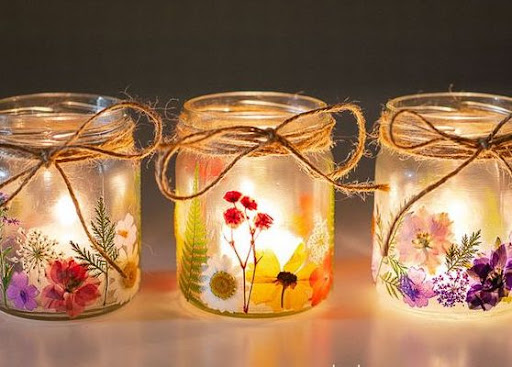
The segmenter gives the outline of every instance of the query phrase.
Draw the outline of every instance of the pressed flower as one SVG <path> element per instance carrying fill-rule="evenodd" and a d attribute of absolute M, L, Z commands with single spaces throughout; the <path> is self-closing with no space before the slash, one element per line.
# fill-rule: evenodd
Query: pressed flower
<path fill-rule="evenodd" d="M 224 311 L 235 312 L 241 310 L 243 303 L 243 287 L 241 269 L 233 264 L 232 260 L 225 254 L 221 257 L 212 257 L 208 259 L 206 268 L 202 275 L 201 292 L 201 300 L 209 307 L 224 312 Z"/>
<path fill-rule="evenodd" d="M 400 257 L 400 261 L 407 264 L 420 266 L 425 265 L 431 274 L 435 274 L 437 268 L 441 263 L 443 256 L 453 241 L 453 235 L 451 227 L 452 222 L 449 218 L 447 213 L 432 214 L 428 213 L 426 209 L 423 207 L 416 212 L 410 213 L 406 215 L 403 222 L 398 236 L 397 247 Z"/>
<path fill-rule="evenodd" d="M 273 219 L 270 215 L 263 213 L 258 213 L 254 218 L 254 224 L 259 230 L 269 229 L 273 223 Z"/>
<path fill-rule="evenodd" d="M 413 268 L 408 269 L 408 273 L 400 278 L 400 283 L 399 288 L 403 296 L 404 301 L 411 307 L 424 307 L 428 305 L 428 300 L 436 295 L 433 289 L 433 281 L 425 281 L 426 275 L 424 270 L 420 268 Z"/>
<path fill-rule="evenodd" d="M 329 250 L 330 242 L 330 237 L 329 230 L 327 225 L 327 221 L 322 219 L 321 217 L 316 217 L 314 221 L 315 224 L 311 235 L 307 241 L 306 244 L 307 251 L 309 252 L 309 259 L 313 262 L 317 264 L 321 264 Z"/>
<path fill-rule="evenodd" d="M 38 289 L 33 285 L 29 285 L 29 280 L 27 275 L 19 272 L 15 272 L 12 277 L 8 288 L 7 289 L 6 294 L 8 298 L 14 305 L 17 309 L 24 310 L 32 311 L 37 308 L 37 304 L 36 299 L 39 293 Z"/>
<path fill-rule="evenodd" d="M 307 256 L 303 243 L 296 250 L 288 262 L 282 267 L 274 252 L 268 249 L 257 253 L 257 258 L 260 259 L 257 265 L 254 284 L 251 301 L 255 304 L 266 304 L 275 311 L 291 310 L 296 311 L 302 310 L 311 298 L 312 290 L 310 284 L 310 277 L 314 267 L 312 264 L 305 264 Z M 252 277 L 254 267 L 252 263 L 249 267 L 248 278 Z"/>
<path fill-rule="evenodd" d="M 329 253 L 325 258 L 321 266 L 315 269 L 311 274 L 309 280 L 310 285 L 313 291 L 311 301 L 312 306 L 316 306 L 318 304 L 323 300 L 326 299 L 330 291 L 333 279 L 332 258 Z"/>
<path fill-rule="evenodd" d="M 255 200 L 247 196 L 243 196 L 245 197 L 242 197 L 241 201 L 240 201 L 243 206 L 248 210 L 257 210 L 258 205 L 257 204 Z"/>
<path fill-rule="evenodd" d="M 141 273 L 139 265 L 139 258 L 137 246 L 133 246 L 128 250 L 122 249 L 119 251 L 119 255 L 116 262 L 123 271 L 126 277 L 122 277 L 117 271 L 110 271 L 111 279 L 111 288 L 113 289 L 112 296 L 116 303 L 123 304 L 131 300 L 139 289 L 141 278 Z"/>
<path fill-rule="evenodd" d="M 496 250 L 491 252 L 490 258 L 486 257 L 479 258 L 474 260 L 473 265 L 468 271 L 469 276 L 475 281 L 467 293 L 466 300 L 470 309 L 481 309 L 485 311 L 489 310 L 498 304 L 501 299 L 507 296 L 512 288 L 512 259 L 508 258 L 506 247 L 503 243 Z"/>
<path fill-rule="evenodd" d="M 31 278 L 34 277 L 38 282 L 43 277 L 45 270 L 49 263 L 63 256 L 63 253 L 56 250 L 58 246 L 58 241 L 50 238 L 37 229 L 31 229 L 26 233 L 21 227 L 19 230 L 19 235 L 16 239 L 18 247 L 16 251 L 16 255 L 12 260 L 16 263 L 20 263 L 23 269 Z"/>
<path fill-rule="evenodd" d="M 43 289 L 41 298 L 43 306 L 48 309 L 53 309 L 58 312 L 65 312 L 72 318 L 78 316 L 84 311 L 86 306 L 93 304 L 100 296 L 100 293 L 98 288 L 99 282 L 96 278 L 89 276 L 86 266 L 77 263 L 71 258 L 67 260 L 57 260 L 52 262 L 47 271 L 47 279 L 50 284 Z"/>
<path fill-rule="evenodd" d="M 116 224 L 114 241 L 116 248 L 121 249 L 123 246 L 127 249 L 131 250 L 135 243 L 137 238 L 137 228 L 134 222 L 134 217 L 128 213 L 123 220 L 120 221 Z"/>
<path fill-rule="evenodd" d="M 469 286 L 469 277 L 466 271 L 461 268 L 445 273 L 433 278 L 434 290 L 437 296 L 437 301 L 445 307 L 453 307 L 458 303 L 464 303 Z"/>
<path fill-rule="evenodd" d="M 236 208 L 230 208 L 225 211 L 223 215 L 224 215 L 225 223 L 232 228 L 236 228 L 242 223 L 244 219 L 244 215 L 243 212 Z"/>
<path fill-rule="evenodd" d="M 243 194 L 237 191 L 229 191 L 227 192 L 226 192 L 223 198 L 228 202 L 233 203 L 235 203 L 239 201 Z"/>

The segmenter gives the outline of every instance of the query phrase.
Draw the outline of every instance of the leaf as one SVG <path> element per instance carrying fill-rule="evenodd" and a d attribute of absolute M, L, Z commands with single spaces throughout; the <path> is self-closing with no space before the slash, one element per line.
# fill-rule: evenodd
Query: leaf
<path fill-rule="evenodd" d="M 384 282 L 387 291 L 390 296 L 398 299 L 400 294 L 402 294 L 400 288 L 400 278 L 397 276 L 388 271 L 389 272 L 387 272 L 381 276 L 381 280 Z"/>
<path fill-rule="evenodd" d="M 93 253 L 85 248 L 80 248 L 78 244 L 70 240 L 71 247 L 76 254 L 76 258 L 80 264 L 87 267 L 92 276 L 97 277 L 102 274 L 105 274 L 107 270 L 107 264 L 103 257 L 97 253 Z"/>
<path fill-rule="evenodd" d="M 181 289 L 187 300 L 194 300 L 199 301 L 199 295 L 201 291 L 201 279 L 202 269 L 207 261 L 207 243 L 208 243 L 206 226 L 204 222 L 200 200 L 198 197 L 191 200 L 187 217 L 186 228 L 183 241 L 183 245 L 180 268 L 179 283 Z M 194 192 L 198 192 L 198 165 L 196 168 L 194 182 Z"/>
<path fill-rule="evenodd" d="M 115 261 L 119 256 L 119 252 L 115 245 L 114 241 L 116 233 L 116 226 L 111 220 L 108 215 L 103 197 L 99 197 L 95 210 L 96 215 L 94 221 L 91 222 L 91 226 L 97 243 L 107 254 L 111 259 Z"/>
<path fill-rule="evenodd" d="M 460 245 L 452 244 L 448 249 L 445 256 L 445 263 L 447 268 L 447 272 L 456 269 L 463 268 L 467 268 L 471 266 L 471 262 L 478 251 L 480 244 L 481 232 L 480 230 L 472 233 L 470 237 L 464 234 Z"/>

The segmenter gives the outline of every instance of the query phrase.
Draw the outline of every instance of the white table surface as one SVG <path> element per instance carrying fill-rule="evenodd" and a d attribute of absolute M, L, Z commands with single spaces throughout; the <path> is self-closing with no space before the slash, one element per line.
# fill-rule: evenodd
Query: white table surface
<path fill-rule="evenodd" d="M 314 310 L 286 318 L 258 320 L 243 320 L 214 316 L 194 309 L 179 300 L 174 273 L 170 272 L 145 273 L 141 292 L 130 304 L 115 312 L 95 318 L 68 322 L 29 321 L 2 314 L 0 318 L 0 366 L 90 366 L 149 366 L 362 366 L 507 366 L 512 364 L 512 337 L 511 318 L 507 316 L 483 322 L 438 321 L 390 311 L 380 306 L 370 278 L 368 258 L 342 259 L 336 265 L 335 289 L 329 300 Z"/>

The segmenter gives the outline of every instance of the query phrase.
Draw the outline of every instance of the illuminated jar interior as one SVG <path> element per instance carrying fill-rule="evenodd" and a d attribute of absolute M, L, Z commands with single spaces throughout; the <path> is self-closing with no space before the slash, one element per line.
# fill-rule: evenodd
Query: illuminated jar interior
<path fill-rule="evenodd" d="M 511 179 L 497 159 L 485 158 L 476 160 L 459 173 L 415 203 L 400 220 L 392 239 L 388 256 L 383 256 L 382 250 L 393 220 L 406 202 L 425 188 L 460 166 L 465 160 L 453 158 L 453 143 L 448 142 L 428 151 L 431 156 L 401 153 L 383 144 L 376 163 L 376 180 L 390 185 L 390 192 L 377 192 L 375 199 L 374 224 L 374 246 L 372 268 L 378 291 L 386 301 L 392 302 L 395 306 L 411 311 L 466 317 L 494 313 L 511 309 L 509 294 L 511 284 L 507 284 L 508 261 L 512 258 L 511 235 L 512 225 L 510 211 L 512 203 Z M 437 93 L 401 97 L 388 102 L 386 114 L 392 115 L 404 109 L 416 112 L 443 132 L 473 139 L 485 137 L 512 111 L 512 99 L 498 96 L 470 93 Z M 396 121 L 411 132 L 399 135 L 397 142 L 403 145 L 418 144 L 422 129 L 429 130 L 419 119 L 404 117 L 404 121 Z M 500 130 L 499 135 L 509 134 L 512 130 L 509 123 Z M 381 124 L 381 136 L 389 131 L 389 123 Z"/>
<path fill-rule="evenodd" d="M 123 277 L 93 248 L 81 224 L 72 200 L 62 176 L 53 164 L 41 169 L 2 212 L 1 235 L 0 274 L 2 279 L 0 305 L 2 310 L 22 317 L 60 319 L 90 316 L 115 309 L 130 300 L 136 292 L 140 281 L 139 259 L 140 235 L 140 165 L 128 160 L 112 159 L 99 156 L 87 156 L 85 160 L 69 152 L 69 161 L 60 163 L 74 190 L 89 230 L 98 243 L 127 276 Z M 89 117 L 118 101 L 114 98 L 92 95 L 55 93 L 30 95 L 0 100 L 0 144 L 13 144 L 42 152 L 61 147 Z M 117 137 L 124 137 L 113 149 L 119 152 L 127 152 L 133 149 L 133 122 L 126 111 L 120 110 L 99 117 L 83 132 L 75 145 L 103 146 Z M 0 180 L 5 181 L 38 162 L 34 157 L 17 150 L 0 148 Z M 11 195 L 22 183 L 23 176 L 4 189 L 1 200 Z"/>
<path fill-rule="evenodd" d="M 198 198 L 177 203 L 175 214 L 175 232 L 177 240 L 178 277 L 184 298 L 202 309 L 227 315 L 252 316 L 277 315 L 302 311 L 321 302 L 329 291 L 332 279 L 334 196 L 332 187 L 311 177 L 301 169 L 293 157 L 286 154 L 257 154 L 241 159 L 214 188 Z M 239 126 L 274 127 L 286 119 L 296 114 L 325 106 L 322 101 L 304 96 L 266 92 L 237 92 L 203 96 L 186 102 L 179 121 L 178 131 L 202 131 L 220 127 Z M 218 176 L 233 159 L 238 148 L 227 137 L 209 142 L 199 149 L 193 148 L 180 150 L 176 164 L 176 185 L 180 195 L 195 193 Z M 301 119 L 286 127 L 285 132 L 294 133 L 318 128 L 333 121 L 330 116 L 315 116 Z M 326 172 L 333 166 L 329 144 L 304 153 L 308 158 Z M 254 268 L 255 253 L 257 264 Z"/>

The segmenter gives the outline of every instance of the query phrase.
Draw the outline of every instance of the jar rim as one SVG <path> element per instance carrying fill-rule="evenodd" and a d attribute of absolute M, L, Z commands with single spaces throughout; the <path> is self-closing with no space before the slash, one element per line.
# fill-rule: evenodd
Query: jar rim
<path fill-rule="evenodd" d="M 221 120 L 226 119 L 241 124 L 257 121 L 263 124 L 272 120 L 281 119 L 311 110 L 328 106 L 324 101 L 310 96 L 289 93 L 268 91 L 234 91 L 232 92 L 225 92 L 202 95 L 188 100 L 184 103 L 180 121 L 188 124 L 188 120 L 198 119 L 203 120 Z M 208 126 L 201 126 L 204 130 Z"/>
<path fill-rule="evenodd" d="M 0 141 L 48 146 L 57 145 L 69 138 L 86 120 L 95 114 L 119 102 L 118 98 L 97 94 L 62 92 L 44 92 L 31 94 L 13 96 L 0 99 Z M 102 115 L 89 125 L 78 140 L 79 143 L 100 144 L 108 140 L 112 137 L 131 128 L 125 111 L 117 110 Z"/>
<path fill-rule="evenodd" d="M 457 101 L 459 105 L 463 98 L 468 99 L 467 103 L 472 101 L 475 105 L 484 110 L 491 112 L 505 114 L 512 112 L 512 97 L 487 93 L 471 92 L 433 92 L 429 93 L 420 93 L 401 96 L 393 98 L 387 101 L 385 108 L 391 112 L 397 112 L 404 109 L 435 108 L 442 112 L 456 112 L 456 108 L 448 106 L 434 105 L 432 101 L 451 101 L 455 107 Z M 478 100 L 499 102 L 505 105 L 509 105 L 508 108 L 495 103 L 486 103 L 478 102 Z M 420 103 L 409 103 L 417 100 Z M 430 104 L 426 104 L 427 100 L 431 102 Z M 483 117 L 479 115 L 479 120 Z"/>

